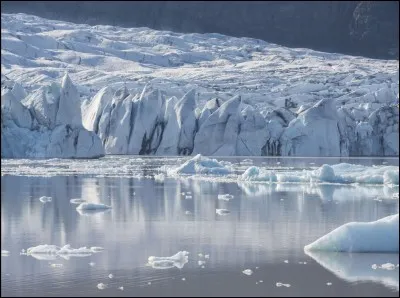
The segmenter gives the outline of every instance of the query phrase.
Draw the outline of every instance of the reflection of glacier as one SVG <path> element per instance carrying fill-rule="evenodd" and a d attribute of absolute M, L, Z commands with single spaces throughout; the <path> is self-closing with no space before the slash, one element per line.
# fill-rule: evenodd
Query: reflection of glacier
<path fill-rule="evenodd" d="M 100 245 L 108 251 L 95 257 L 97 266 L 132 269 L 145 265 L 148 256 L 170 256 L 181 250 L 187 250 L 193 257 L 200 253 L 211 254 L 209 265 L 220 263 L 241 266 L 247 262 L 257 262 L 262 258 L 272 258 L 281 251 L 291 250 L 294 255 L 304 255 L 300 248 L 341 224 L 352 221 L 370 221 L 385 216 L 398 206 L 398 200 L 385 200 L 379 204 L 385 204 L 385 209 L 372 199 L 385 195 L 383 186 L 368 187 L 360 186 L 311 185 L 306 187 L 299 185 L 270 185 L 254 184 L 247 188 L 236 183 L 218 183 L 185 179 L 179 180 L 167 179 L 163 182 L 147 179 L 125 178 L 90 178 L 57 176 L 49 178 L 2 176 L 2 189 L 1 226 L 1 241 L 5 246 L 14 243 L 13 236 L 20 231 L 25 233 L 28 239 L 35 239 L 35 243 L 27 243 L 25 247 L 6 247 L 11 251 L 19 251 L 24 248 L 42 243 L 70 243 L 77 247 L 85 245 Z M 70 198 L 80 198 L 92 203 L 103 203 L 113 207 L 107 214 L 96 216 L 81 216 L 75 211 L 76 205 L 70 203 Z M 53 202 L 44 206 L 36 199 L 44 195 L 53 197 Z M 215 209 L 229 209 L 231 214 L 222 218 L 215 213 Z M 232 194 L 236 199 L 228 201 L 218 200 L 218 194 Z M 190 191 L 193 198 L 187 201 L 181 193 Z M 331 202 L 325 198 L 326 193 L 333 197 Z M 186 210 L 192 212 L 191 216 L 184 215 Z M 131 257 L 126 257 L 128 250 Z M 191 267 L 189 262 L 185 267 Z"/>
<path fill-rule="evenodd" d="M 398 291 L 399 289 L 399 271 L 398 267 L 393 270 L 373 269 L 370 267 L 374 264 L 382 264 L 386 263 L 399 264 L 399 254 L 370 254 L 356 253 L 352 254 L 342 253 L 316 252 L 311 252 L 305 251 L 305 253 L 314 259 L 318 263 L 325 268 L 330 271 L 338 277 L 344 280 L 352 283 L 357 282 L 363 282 L 370 281 L 383 284 L 385 286 Z"/>

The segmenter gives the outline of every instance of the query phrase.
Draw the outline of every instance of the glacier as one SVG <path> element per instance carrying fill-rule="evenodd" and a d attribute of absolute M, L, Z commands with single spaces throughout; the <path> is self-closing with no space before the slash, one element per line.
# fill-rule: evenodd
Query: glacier
<path fill-rule="evenodd" d="M 22 14 L 2 14 L 2 96 L 1 158 L 95 158 L 110 154 L 144 155 L 267 156 L 399 156 L 399 110 L 397 106 L 399 94 L 399 71 L 397 61 L 387 61 L 320 52 L 304 49 L 292 49 L 253 39 L 211 34 L 180 34 L 143 28 L 122 28 L 110 26 L 92 26 L 55 21 Z"/>

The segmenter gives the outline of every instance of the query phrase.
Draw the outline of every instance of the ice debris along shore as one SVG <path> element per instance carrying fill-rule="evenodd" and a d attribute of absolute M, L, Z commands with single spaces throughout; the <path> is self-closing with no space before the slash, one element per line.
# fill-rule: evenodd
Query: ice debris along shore
<path fill-rule="evenodd" d="M 249 38 L 235 38 L 218 34 L 185 34 L 141 28 L 123 28 L 111 26 L 93 26 L 56 21 L 23 14 L 2 14 L 2 135 L 1 157 L 97 157 L 106 154 L 193 155 L 200 153 L 207 156 L 230 155 L 307 156 L 398 156 L 398 122 L 399 70 L 397 61 L 378 60 L 300 49 L 292 49 Z M 76 85 L 67 77 L 63 78 L 66 68 Z"/>
<path fill-rule="evenodd" d="M 328 183 L 349 184 L 353 183 L 370 184 L 386 184 L 399 185 L 399 168 L 395 166 L 376 166 L 372 167 L 343 163 L 333 165 L 329 165 L 325 164 L 315 170 L 291 171 L 282 170 L 278 171 L 274 171 L 263 168 L 253 166 L 248 168 L 237 180 L 251 182 L 288 183 Z"/>
<path fill-rule="evenodd" d="M 379 253 L 399 253 L 399 214 L 395 214 L 378 220 L 373 222 L 351 222 L 339 227 L 310 244 L 304 247 L 304 251 L 325 251 L 346 252 Z"/>
<path fill-rule="evenodd" d="M 175 267 L 181 270 L 188 261 L 188 258 L 189 252 L 185 251 L 180 251 L 174 255 L 170 257 L 160 257 L 150 256 L 148 259 L 148 265 L 155 269 L 169 269 Z"/>

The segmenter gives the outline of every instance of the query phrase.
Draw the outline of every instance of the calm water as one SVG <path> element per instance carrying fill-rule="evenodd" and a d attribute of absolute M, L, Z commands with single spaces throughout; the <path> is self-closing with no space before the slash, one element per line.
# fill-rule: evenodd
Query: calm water
<path fill-rule="evenodd" d="M 152 178 L 162 164 L 172 166 L 182 163 L 182 159 L 108 157 L 99 161 L 63 161 L 57 160 L 32 162 L 25 168 L 26 161 L 2 161 L 1 194 L 1 248 L 10 251 L 10 256 L 1 256 L 1 296 L 276 296 L 399 296 L 399 270 L 371 269 L 372 264 L 399 263 L 399 254 L 343 254 L 321 253 L 309 256 L 304 253 L 303 247 L 342 224 L 352 221 L 371 221 L 399 212 L 399 201 L 391 196 L 399 189 L 385 186 L 306 185 L 286 184 L 278 185 L 217 182 L 167 178 L 162 181 Z M 105 251 L 87 256 L 72 256 L 68 259 L 20 255 L 21 250 L 42 244 L 70 245 L 75 248 L 86 246 L 102 246 Z M 160 270 L 145 265 L 149 256 L 169 256 L 184 250 L 189 252 L 189 261 L 180 268 Z M 74 197 L 113 206 L 109 212 L 85 214 L 78 213 L 70 202 Z M 253 163 L 267 165 L 279 163 L 297 167 L 341 162 L 336 159 L 315 160 L 299 159 L 258 159 Z M 386 163 L 398 166 L 398 159 L 357 159 L 350 162 L 370 165 Z M 218 194 L 231 194 L 235 198 L 229 201 L 218 200 Z M 82 171 L 74 170 L 80 165 L 93 165 L 86 175 Z M 52 196 L 52 202 L 44 204 L 39 201 L 40 196 Z M 223 216 L 216 214 L 216 208 L 228 209 L 230 214 Z M 43 177 L 43 169 L 55 172 L 53 176 Z M 249 277 L 241 272 L 250 268 L 254 273 Z M 103 290 L 96 288 L 99 283 L 107 284 L 107 288 Z M 292 285 L 289 287 L 276 287 L 277 282 Z M 129 172 L 123 168 L 122 164 L 130 164 Z M 64 264 L 59 269 L 50 264 Z M 114 169 L 111 177 L 107 169 Z"/>

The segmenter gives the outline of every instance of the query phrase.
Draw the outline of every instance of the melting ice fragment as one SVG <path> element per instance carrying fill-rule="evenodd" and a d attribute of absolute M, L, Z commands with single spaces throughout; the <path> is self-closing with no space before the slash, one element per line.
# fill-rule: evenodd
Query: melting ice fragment
<path fill-rule="evenodd" d="M 10 252 L 6 250 L 1 250 L 1 256 L 9 256 Z"/>
<path fill-rule="evenodd" d="M 242 273 L 249 276 L 253 274 L 253 271 L 250 269 L 246 269 L 242 271 Z"/>
<path fill-rule="evenodd" d="M 225 175 L 230 174 L 232 170 L 215 159 L 210 159 L 201 155 L 202 154 L 198 154 L 180 166 L 176 168 L 167 170 L 168 175 L 191 174 L 191 175 L 202 174 Z"/>
<path fill-rule="evenodd" d="M 103 290 L 108 287 L 107 286 L 107 285 L 103 283 L 99 283 L 97 286 L 97 287 L 99 290 Z"/>
<path fill-rule="evenodd" d="M 52 197 L 43 196 L 39 198 L 40 202 L 45 203 L 50 202 L 52 201 Z"/>
<path fill-rule="evenodd" d="M 227 194 L 220 194 L 222 195 L 218 195 L 218 199 L 221 200 L 228 201 L 233 199 L 234 197 L 233 195 Z"/>
<path fill-rule="evenodd" d="M 231 212 L 230 211 L 226 209 L 216 209 L 216 213 L 219 215 L 223 215 L 221 216 L 227 215 Z"/>
<path fill-rule="evenodd" d="M 160 257 L 150 256 L 148 259 L 148 264 L 153 267 L 151 268 L 158 269 L 167 269 L 175 267 L 181 269 L 185 266 L 184 265 L 188 262 L 188 256 L 189 252 L 185 251 L 180 251 L 174 255 L 170 257 Z"/>

